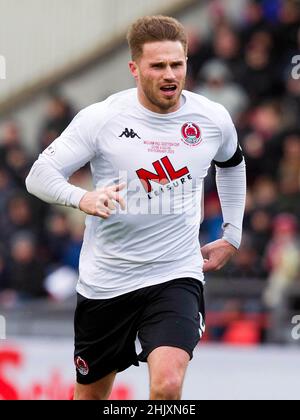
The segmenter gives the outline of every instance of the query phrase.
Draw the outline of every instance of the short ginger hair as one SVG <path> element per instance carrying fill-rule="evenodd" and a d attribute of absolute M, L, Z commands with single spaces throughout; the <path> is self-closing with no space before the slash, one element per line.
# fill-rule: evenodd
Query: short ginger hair
<path fill-rule="evenodd" d="M 127 39 L 131 53 L 132 60 L 136 61 L 142 54 L 144 44 L 149 42 L 168 41 L 180 41 L 184 48 L 185 53 L 187 54 L 187 34 L 182 24 L 172 17 L 159 15 L 157 16 L 147 16 L 140 18 L 132 24 L 127 33 Z"/>

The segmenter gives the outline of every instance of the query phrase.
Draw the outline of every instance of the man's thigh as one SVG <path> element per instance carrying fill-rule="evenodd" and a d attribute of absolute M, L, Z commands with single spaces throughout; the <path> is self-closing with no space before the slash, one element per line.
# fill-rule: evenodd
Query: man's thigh
<path fill-rule="evenodd" d="M 112 372 L 103 378 L 91 384 L 86 385 L 82 384 L 76 383 L 74 393 L 74 400 L 107 400 L 111 393 L 115 377 L 117 372 Z"/>
<path fill-rule="evenodd" d="M 188 354 L 190 359 L 193 357 L 193 351 L 202 336 L 204 328 L 205 311 L 203 293 L 203 286 L 198 280 L 186 278 L 171 281 L 160 285 L 149 294 L 147 305 L 140 319 L 139 324 L 138 336 L 143 350 L 139 356 L 139 360 L 143 362 L 147 361 L 148 357 L 156 348 L 163 347 L 177 348 L 183 350 Z"/>

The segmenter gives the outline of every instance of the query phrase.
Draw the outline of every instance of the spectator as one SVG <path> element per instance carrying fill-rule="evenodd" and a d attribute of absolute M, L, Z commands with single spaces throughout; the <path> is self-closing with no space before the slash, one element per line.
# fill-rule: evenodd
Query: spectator
<path fill-rule="evenodd" d="M 11 175 L 15 183 L 18 184 L 19 188 L 24 188 L 24 184 L 25 178 L 32 163 L 29 158 L 22 144 L 22 140 L 20 134 L 20 130 L 17 124 L 13 121 L 8 121 L 4 126 L 3 130 L 3 134 L 0 145 L 0 168 L 5 168 Z"/>
<path fill-rule="evenodd" d="M 202 67 L 206 61 L 212 58 L 212 50 L 209 44 L 198 31 L 194 28 L 190 28 L 188 34 L 188 49 L 189 53 L 188 66 L 188 75 L 187 79 L 188 83 L 187 86 L 189 89 L 193 89 L 195 82 L 196 84 L 197 77 Z"/>
<path fill-rule="evenodd" d="M 241 46 L 239 38 L 237 33 L 229 25 L 225 24 L 217 28 L 215 34 L 213 41 L 213 52 L 216 58 L 222 61 L 227 66 L 230 71 L 233 80 L 237 80 L 240 74 L 242 62 L 241 50 Z"/>
<path fill-rule="evenodd" d="M 270 28 L 268 23 L 265 17 L 262 2 L 259 0 L 249 0 L 246 5 L 243 18 L 241 22 L 241 29 L 240 34 L 244 44 L 248 43 L 252 35 L 256 32 L 262 30 L 266 28 Z"/>
<path fill-rule="evenodd" d="M 21 193 L 17 193 L 17 194 L 10 197 L 7 204 L 7 209 L 5 213 L 1 218 L 1 235 L 4 242 L 8 243 L 11 237 L 15 234 L 23 230 L 27 230 L 37 234 L 39 233 L 38 228 L 38 221 L 33 219 L 33 214 L 29 199 Z"/>
<path fill-rule="evenodd" d="M 276 27 L 275 33 L 276 35 L 276 46 L 278 49 L 278 55 L 285 56 L 291 56 L 291 54 L 299 48 L 299 40 L 300 10 L 299 0 L 286 0 L 281 2 L 281 6 L 279 12 L 279 21 Z"/>
<path fill-rule="evenodd" d="M 74 113 L 71 104 L 67 100 L 62 97 L 58 95 L 53 95 L 49 101 L 46 113 L 45 119 L 42 125 L 40 137 L 40 149 L 41 151 L 48 147 L 50 143 L 62 133 L 69 124 L 74 117 Z"/>
<path fill-rule="evenodd" d="M 271 308 L 277 306 L 281 300 L 287 287 L 296 280 L 300 272 L 299 256 L 300 252 L 298 230 L 297 222 L 294 216 L 289 214 L 280 214 L 275 218 L 274 223 L 273 236 L 267 250 L 266 257 L 266 265 L 270 272 L 270 275 L 268 281 L 268 286 L 265 293 L 265 303 Z"/>
<path fill-rule="evenodd" d="M 35 241 L 31 233 L 29 232 L 22 232 L 12 236 L 11 255 L 12 261 L 11 266 L 10 287 L 16 292 L 19 299 L 24 300 L 40 297 L 45 297 L 46 293 L 44 287 L 45 271 L 43 265 L 37 257 L 37 252 Z"/>
<path fill-rule="evenodd" d="M 266 276 L 266 270 L 263 268 L 258 251 L 255 247 L 251 237 L 244 233 L 244 236 L 239 252 L 233 259 L 230 264 L 226 267 L 224 271 L 224 275 L 231 278 L 241 279 L 245 279 L 249 280 L 262 278 L 263 280 Z"/>
<path fill-rule="evenodd" d="M 230 81 L 231 77 L 230 69 L 220 60 L 211 60 L 204 65 L 201 71 L 201 75 L 204 83 L 196 86 L 194 90 L 195 92 L 223 105 L 230 113 L 234 121 L 237 121 L 241 114 L 246 108 L 248 103 L 248 99 L 246 94 L 241 87 Z"/>
<path fill-rule="evenodd" d="M 83 234 L 84 230 L 82 225 L 81 224 L 77 224 L 72 226 L 71 231 L 71 236 L 64 253 L 63 257 L 63 261 L 65 265 L 77 271 L 78 271 L 79 262 L 79 258 L 81 250 Z"/>
<path fill-rule="evenodd" d="M 9 276 L 8 272 L 7 259 L 5 255 L 5 253 L 0 247 L 0 293 L 4 290 L 8 288 L 9 284 Z"/>
<path fill-rule="evenodd" d="M 9 198 L 15 190 L 15 184 L 10 174 L 6 168 L 0 166 L 0 214 L 3 215 L 6 210 Z"/>
<path fill-rule="evenodd" d="M 279 168 L 278 174 L 280 179 L 286 178 L 291 179 L 298 180 L 298 189 L 300 189 L 300 134 L 291 134 L 286 137 L 284 141 L 283 150 L 283 156 L 280 163 Z"/>
<path fill-rule="evenodd" d="M 205 237 L 201 237 L 204 243 L 216 241 L 220 237 L 221 233 L 222 218 L 221 213 L 220 205 L 218 197 L 216 193 L 211 193 L 206 196 L 205 203 L 204 211 L 205 217 L 202 227 L 205 233 Z"/>
<path fill-rule="evenodd" d="M 300 130 L 300 123 L 299 119 L 300 111 L 300 80 L 294 77 L 293 78 L 292 69 L 290 65 L 287 70 L 286 91 L 282 101 L 283 105 L 283 112 L 286 117 L 286 121 L 289 127 L 294 127 Z"/>
<path fill-rule="evenodd" d="M 68 219 L 66 214 L 61 212 L 53 212 L 47 221 L 46 226 L 45 239 L 47 246 L 48 255 L 47 259 L 49 263 L 59 265 L 63 264 L 64 255 L 68 246 L 70 239 L 70 229 Z"/>
<path fill-rule="evenodd" d="M 258 256 L 264 255 L 266 251 L 266 248 L 271 237 L 272 215 L 267 210 L 263 209 L 257 209 L 251 214 L 250 223 L 250 230 L 252 239 L 253 243 L 253 246 L 257 252 Z M 259 262 L 261 266 L 262 265 L 260 260 Z"/>
<path fill-rule="evenodd" d="M 274 73 L 274 64 L 272 61 L 271 49 L 266 46 L 266 43 L 261 43 L 261 38 L 254 34 L 246 46 L 244 62 L 241 68 L 239 80 L 240 84 L 245 90 L 249 96 L 253 104 L 255 104 L 264 99 L 276 96 L 280 93 L 280 89 L 278 86 L 276 71 Z M 269 33 L 265 33 L 266 38 Z"/>

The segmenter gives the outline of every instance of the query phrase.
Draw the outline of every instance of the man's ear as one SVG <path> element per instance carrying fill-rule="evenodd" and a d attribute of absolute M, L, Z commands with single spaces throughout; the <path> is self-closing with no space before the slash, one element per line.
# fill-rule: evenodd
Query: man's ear
<path fill-rule="evenodd" d="M 129 68 L 131 73 L 137 82 L 138 78 L 138 69 L 137 65 L 135 61 L 130 61 L 129 64 Z"/>

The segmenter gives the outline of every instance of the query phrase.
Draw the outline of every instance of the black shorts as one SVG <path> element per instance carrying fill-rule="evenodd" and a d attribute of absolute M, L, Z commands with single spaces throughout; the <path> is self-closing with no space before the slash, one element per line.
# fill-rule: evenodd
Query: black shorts
<path fill-rule="evenodd" d="M 77 382 L 83 384 L 90 384 L 104 377 L 114 371 L 122 371 L 132 365 L 138 366 L 139 361 L 146 362 L 149 354 L 156 348 L 162 346 L 168 346 L 180 348 L 186 351 L 192 359 L 194 349 L 203 333 L 205 315 L 202 283 L 196 279 L 184 278 L 144 288 L 110 299 L 98 300 L 92 300 L 79 295 L 75 315 L 75 363 L 77 374 Z M 135 345 L 137 335 L 141 343 L 142 351 L 137 357 Z"/>

